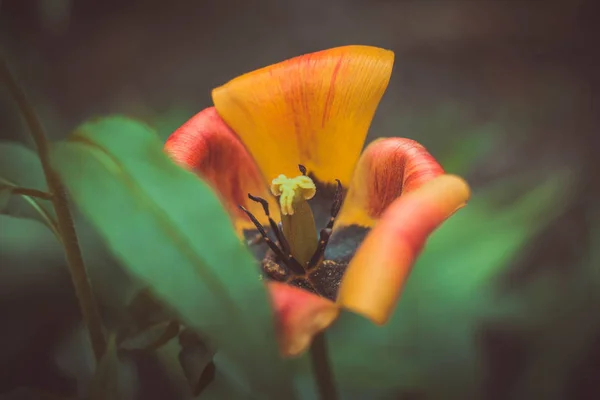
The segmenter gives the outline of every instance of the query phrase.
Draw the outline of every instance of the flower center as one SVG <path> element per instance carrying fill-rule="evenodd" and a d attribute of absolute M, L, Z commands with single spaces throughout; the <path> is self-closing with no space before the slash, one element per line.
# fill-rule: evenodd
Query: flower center
<path fill-rule="evenodd" d="M 305 175 L 298 176 L 294 178 L 287 178 L 284 174 L 272 180 L 271 191 L 274 196 L 279 196 L 279 200 L 281 209 L 281 219 L 283 236 L 287 241 L 291 255 L 304 266 L 308 264 L 310 260 L 317 248 L 318 243 L 317 232 L 312 211 L 307 201 L 316 195 L 316 187 L 311 178 Z"/>
<path fill-rule="evenodd" d="M 263 269 L 270 278 L 281 281 L 291 282 L 299 279 L 305 281 L 307 289 L 319 292 L 310 282 L 309 278 L 323 262 L 324 253 L 332 230 L 333 224 L 341 206 L 343 194 L 341 183 L 337 180 L 337 186 L 331 210 L 331 216 L 326 227 L 320 230 L 318 235 L 312 210 L 308 202 L 316 193 L 316 186 L 312 179 L 306 175 L 306 167 L 299 165 L 301 175 L 290 179 L 284 175 L 280 175 L 272 181 L 271 191 L 274 196 L 278 197 L 281 210 L 281 221 L 278 225 L 270 216 L 268 202 L 262 198 L 247 194 L 251 200 L 261 203 L 264 211 L 269 220 L 270 230 L 272 234 L 270 238 L 265 228 L 245 207 L 239 206 L 248 216 L 257 228 L 262 238 L 272 251 L 263 262 Z"/>

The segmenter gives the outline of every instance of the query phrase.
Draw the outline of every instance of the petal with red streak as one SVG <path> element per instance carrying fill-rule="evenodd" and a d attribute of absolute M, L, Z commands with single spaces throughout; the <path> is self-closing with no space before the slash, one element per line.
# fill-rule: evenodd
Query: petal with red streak
<path fill-rule="evenodd" d="M 385 323 L 393 311 L 414 262 L 429 235 L 446 219 L 465 204 L 471 195 L 468 184 L 460 178 L 452 175 L 441 175 L 407 194 L 400 197 L 389 206 L 359 248 L 350 263 L 341 283 L 337 301 L 341 306 L 363 315 L 378 324 Z"/>
<path fill-rule="evenodd" d="M 350 187 L 342 208 L 336 222 L 336 230 L 344 226 L 358 225 L 365 227 L 372 227 L 388 206 L 398 197 L 414 190 L 430 180 L 444 173 L 443 169 L 428 151 L 420 144 L 413 140 L 401 138 L 388 138 L 375 140 L 366 148 L 361 157 L 354 172 Z"/>
<path fill-rule="evenodd" d="M 297 57 L 243 75 L 214 90 L 212 95 L 215 106 L 220 115 L 235 131 L 253 156 L 266 179 L 270 181 L 280 174 L 298 176 L 298 164 L 303 164 L 311 174 L 324 183 L 331 183 L 338 179 L 346 186 L 350 179 L 375 111 L 390 79 L 394 57 L 391 51 L 369 46 L 343 46 Z"/>
<path fill-rule="evenodd" d="M 273 217 L 278 219 L 279 213 L 276 202 L 269 193 L 266 185 L 254 161 L 236 135 L 217 113 L 214 107 L 210 107 L 195 115 L 174 132 L 168 139 L 165 145 L 165 152 L 176 162 L 184 167 L 193 171 L 206 181 L 216 190 L 230 214 L 239 234 L 244 229 L 253 229 L 254 227 L 245 214 L 237 206 L 242 205 L 249 209 L 262 223 L 266 222 L 262 208 L 259 204 L 251 201 L 247 198 L 248 193 L 265 198 L 270 201 Z"/>

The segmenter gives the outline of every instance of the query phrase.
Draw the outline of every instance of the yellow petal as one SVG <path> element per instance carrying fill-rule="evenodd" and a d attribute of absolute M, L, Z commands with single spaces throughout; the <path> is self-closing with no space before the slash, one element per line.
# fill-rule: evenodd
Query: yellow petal
<path fill-rule="evenodd" d="M 337 218 L 335 227 L 336 231 L 345 226 L 356 225 L 367 227 L 372 227 L 380 217 L 387 207 L 398 197 L 406 194 L 416 189 L 427 182 L 444 173 L 443 169 L 430 153 L 420 144 L 413 140 L 402 138 L 388 138 L 376 140 L 369 144 L 361 156 L 354 172 L 347 196 Z"/>
<path fill-rule="evenodd" d="M 298 175 L 298 164 L 302 164 L 322 182 L 332 182 L 337 178 L 347 186 L 362 147 L 373 116 L 390 78 L 394 57 L 392 51 L 366 46 L 345 46 L 300 56 L 241 76 L 214 90 L 212 94 L 215 106 L 219 114 L 237 134 L 253 156 L 268 182 L 280 175 L 294 176 Z"/>
<path fill-rule="evenodd" d="M 384 213 L 379 221 L 360 246 L 348 267 L 341 283 L 337 301 L 341 306 L 363 315 L 379 325 L 385 323 L 393 311 L 414 262 L 429 235 L 446 219 L 465 204 L 470 196 L 469 185 L 462 179 L 452 175 L 442 175 L 425 184 L 414 191 L 400 197 L 392 203 Z"/>

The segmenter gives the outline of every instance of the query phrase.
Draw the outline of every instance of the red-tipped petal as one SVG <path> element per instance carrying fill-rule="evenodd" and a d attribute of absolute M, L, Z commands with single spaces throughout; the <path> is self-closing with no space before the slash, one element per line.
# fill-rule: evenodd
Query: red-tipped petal
<path fill-rule="evenodd" d="M 338 295 L 338 304 L 365 316 L 378 324 L 384 324 L 391 314 L 399 297 L 414 262 L 426 240 L 433 230 L 457 210 L 465 205 L 470 196 L 469 185 L 462 179 L 452 175 L 442 175 L 428 182 L 417 189 L 395 200 L 384 213 L 379 221 L 360 246 L 348 267 L 341 283 Z"/>
<path fill-rule="evenodd" d="M 266 223 L 261 205 L 247 199 L 248 193 L 268 199 L 271 205 L 270 210 L 274 218 L 279 219 L 279 210 L 276 203 L 270 194 L 256 164 L 236 135 L 219 116 L 214 107 L 210 107 L 198 113 L 176 130 L 168 139 L 165 145 L 165 151 L 174 161 L 186 168 L 195 172 L 216 190 L 230 214 L 238 232 L 254 227 L 247 217 L 237 206 L 242 205 L 249 209 L 261 222 Z"/>
<path fill-rule="evenodd" d="M 373 226 L 388 206 L 398 197 L 414 190 L 430 180 L 444 173 L 443 169 L 422 145 L 413 140 L 401 138 L 387 138 L 374 141 L 366 148 L 361 157 L 354 172 L 349 191 L 337 221 L 336 228 L 352 225 L 358 225 L 368 227 Z"/>
<path fill-rule="evenodd" d="M 267 285 L 270 292 L 273 304 L 282 354 L 286 356 L 293 356 L 298 355 L 307 349 L 310 345 L 314 336 L 328 327 L 338 317 L 339 309 L 337 305 L 329 300 L 306 291 L 283 283 L 273 282 L 268 282 Z"/>

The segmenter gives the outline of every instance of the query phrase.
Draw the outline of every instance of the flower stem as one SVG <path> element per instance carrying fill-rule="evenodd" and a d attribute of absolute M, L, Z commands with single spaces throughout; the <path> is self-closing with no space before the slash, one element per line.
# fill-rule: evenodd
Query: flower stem
<path fill-rule="evenodd" d="M 98 307 L 88 278 L 68 202 L 64 186 L 58 175 L 51 166 L 50 158 L 49 145 L 44 129 L 33 108 L 30 104 L 23 90 L 11 73 L 4 59 L 0 57 L 0 75 L 11 95 L 14 99 L 29 129 L 36 146 L 37 150 L 44 172 L 48 187 L 52 195 L 51 201 L 56 212 L 58 228 L 61 235 L 67 262 L 85 323 L 89 332 L 92 347 L 97 361 L 101 358 L 104 353 L 106 346 L 103 326 Z"/>
<path fill-rule="evenodd" d="M 338 397 L 329 359 L 328 354 L 325 332 L 320 332 L 314 339 L 310 349 L 310 354 L 313 370 L 317 385 L 320 400 L 336 400 Z"/>

